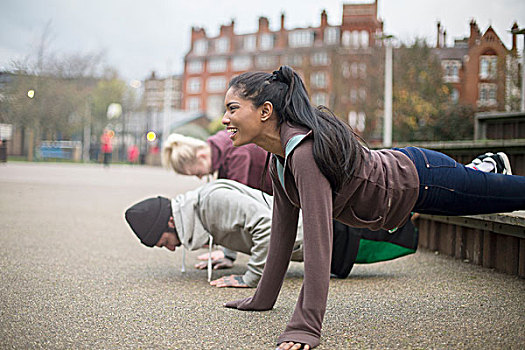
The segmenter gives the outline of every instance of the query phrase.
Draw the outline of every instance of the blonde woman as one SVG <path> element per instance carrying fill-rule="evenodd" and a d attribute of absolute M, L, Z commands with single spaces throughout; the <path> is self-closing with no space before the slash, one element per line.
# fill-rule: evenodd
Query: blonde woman
<path fill-rule="evenodd" d="M 165 167 L 171 167 L 175 172 L 185 175 L 194 175 L 200 178 L 218 172 L 218 179 L 230 179 L 272 195 L 271 181 L 269 176 L 263 183 L 264 166 L 267 152 L 261 148 L 253 144 L 240 147 L 234 147 L 227 131 L 223 130 L 210 137 L 205 141 L 178 134 L 171 134 L 163 145 L 162 154 L 162 162 Z"/>

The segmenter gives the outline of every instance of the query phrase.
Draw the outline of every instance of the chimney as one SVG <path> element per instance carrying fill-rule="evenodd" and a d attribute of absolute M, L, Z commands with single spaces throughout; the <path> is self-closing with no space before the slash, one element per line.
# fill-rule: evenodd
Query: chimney
<path fill-rule="evenodd" d="M 268 18 L 264 17 L 259 17 L 259 26 L 258 31 L 261 32 L 268 32 L 269 30 L 269 22 Z"/>
<path fill-rule="evenodd" d="M 518 30 L 518 27 L 517 22 L 514 22 L 513 26 L 511 27 L 512 35 L 512 47 L 511 51 L 515 53 L 517 52 L 517 34 L 513 33 Z"/>
<path fill-rule="evenodd" d="M 441 24 L 438 20 L 437 25 L 437 37 L 436 48 L 441 48 Z"/>
<path fill-rule="evenodd" d="M 283 31 L 284 31 L 285 15 L 284 13 L 281 13 L 280 26 L 280 30 Z"/>
<path fill-rule="evenodd" d="M 321 23 L 320 27 L 323 28 L 327 26 L 328 26 L 327 19 L 327 15 L 326 10 L 323 10 L 321 14 Z"/>
<path fill-rule="evenodd" d="M 445 31 L 447 30 L 443 31 L 443 42 L 442 46 L 445 47 L 446 47 L 446 38 L 447 32 Z"/>
<path fill-rule="evenodd" d="M 477 24 L 473 18 L 470 23 L 470 35 L 468 43 L 469 47 L 469 48 L 474 46 L 477 42 L 478 41 L 480 36 L 480 32 L 478 27 Z"/>

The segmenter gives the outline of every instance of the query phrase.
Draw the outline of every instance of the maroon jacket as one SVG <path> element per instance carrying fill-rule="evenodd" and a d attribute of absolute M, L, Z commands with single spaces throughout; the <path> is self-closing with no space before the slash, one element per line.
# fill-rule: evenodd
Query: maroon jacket
<path fill-rule="evenodd" d="M 263 186 L 261 188 L 261 183 L 266 157 L 268 153 L 263 149 L 253 144 L 238 147 L 234 147 L 227 131 L 223 130 L 206 139 L 211 148 L 212 160 L 212 168 L 213 172 L 218 171 L 218 179 L 228 179 L 236 181 L 253 188 L 261 190 L 271 195 L 272 189 L 271 177 L 268 170 Z"/>
<path fill-rule="evenodd" d="M 280 131 L 281 141 L 284 150 L 291 138 L 297 135 L 306 135 L 284 159 L 274 156 L 272 160 L 271 172 L 274 189 L 274 200 L 271 235 L 268 256 L 264 271 L 254 296 L 250 298 L 227 303 L 226 306 L 244 310 L 269 310 L 274 306 L 286 273 L 294 243 L 299 212 L 302 208 L 304 235 L 304 279 L 294 313 L 284 332 L 278 339 L 278 343 L 289 341 L 318 346 L 328 295 L 332 246 L 332 218 L 353 227 L 365 227 L 375 230 L 382 228 L 391 229 L 403 225 L 408 218 L 418 196 L 419 180 L 415 166 L 410 159 L 401 152 L 393 150 L 367 151 L 366 158 L 349 181 L 337 193 L 333 193 L 329 182 L 318 168 L 313 157 L 311 131 L 301 127 L 283 124 Z M 283 166 L 284 170 L 282 174 L 283 186 L 279 177 L 277 161 Z"/>

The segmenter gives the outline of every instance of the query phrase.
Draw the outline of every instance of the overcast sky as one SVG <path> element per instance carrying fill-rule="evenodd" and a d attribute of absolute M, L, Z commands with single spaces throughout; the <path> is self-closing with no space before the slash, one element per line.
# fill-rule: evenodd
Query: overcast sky
<path fill-rule="evenodd" d="M 278 29 L 281 13 L 285 13 L 285 28 L 319 26 L 321 9 L 326 9 L 329 24 L 341 24 L 342 3 L 371 2 L 367 0 L 360 1 L 312 0 L 265 0 L 261 1 L 239 0 L 13 0 L 0 0 L 0 69 L 9 68 L 11 60 L 23 57 L 33 52 L 47 23 L 51 21 L 52 51 L 60 53 L 93 52 L 104 50 L 106 54 L 106 62 L 117 69 L 125 80 L 145 79 L 153 69 L 161 76 L 171 73 L 182 73 L 183 58 L 189 49 L 191 26 L 204 27 L 208 35 L 217 36 L 220 24 L 228 24 L 234 18 L 236 33 L 256 32 L 259 16 L 269 17 L 271 29 Z M 521 28 L 525 27 L 525 0 L 379 0 L 378 16 L 384 21 L 384 31 L 403 40 L 408 40 L 418 37 L 426 38 L 430 44 L 435 44 L 436 23 L 439 19 L 447 32 L 447 41 L 450 47 L 454 38 L 469 36 L 469 21 L 474 17 L 483 33 L 491 24 L 507 47 L 511 47 L 511 37 L 508 31 L 516 20 Z M 523 35 L 519 39 L 519 50 L 523 48 Z"/>

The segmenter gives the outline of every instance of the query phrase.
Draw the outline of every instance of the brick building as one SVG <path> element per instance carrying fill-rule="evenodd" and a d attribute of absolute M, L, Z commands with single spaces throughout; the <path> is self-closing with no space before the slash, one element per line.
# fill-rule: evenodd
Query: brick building
<path fill-rule="evenodd" d="M 470 36 L 455 40 L 453 47 L 446 47 L 446 32 L 438 21 L 437 28 L 437 43 L 434 52 L 440 59 L 443 69 L 443 76 L 444 82 L 451 84 L 453 90 L 451 96 L 453 101 L 471 105 L 481 111 L 497 110 L 501 111 L 513 109 L 511 102 L 512 96 L 519 92 L 512 82 L 513 75 L 517 75 L 517 57 L 516 34 L 512 35 L 512 49 L 507 49 L 499 37 L 491 26 L 482 34 L 477 24 L 473 19 L 470 23 Z"/>
<path fill-rule="evenodd" d="M 314 105 L 324 105 L 333 109 L 336 114 L 346 120 L 359 131 L 364 131 L 366 123 L 366 112 L 364 107 L 369 97 L 365 80 L 370 68 L 368 62 L 373 55 L 376 44 L 376 37 L 382 34 L 383 23 L 377 18 L 377 2 L 365 4 L 344 4 L 341 25 L 329 25 L 326 11 L 320 13 L 320 23 L 318 27 L 295 28 L 285 29 L 285 14 L 281 15 L 279 30 L 271 31 L 267 17 L 260 17 L 257 33 L 235 34 L 235 22 L 221 26 L 219 36 L 209 38 L 203 28 L 192 28 L 190 52 L 186 53 L 182 88 L 184 109 L 193 111 L 198 110 L 205 111 L 212 119 L 222 115 L 224 97 L 228 81 L 234 76 L 246 71 L 253 70 L 272 71 L 285 64 L 297 70 L 304 80 Z"/>

